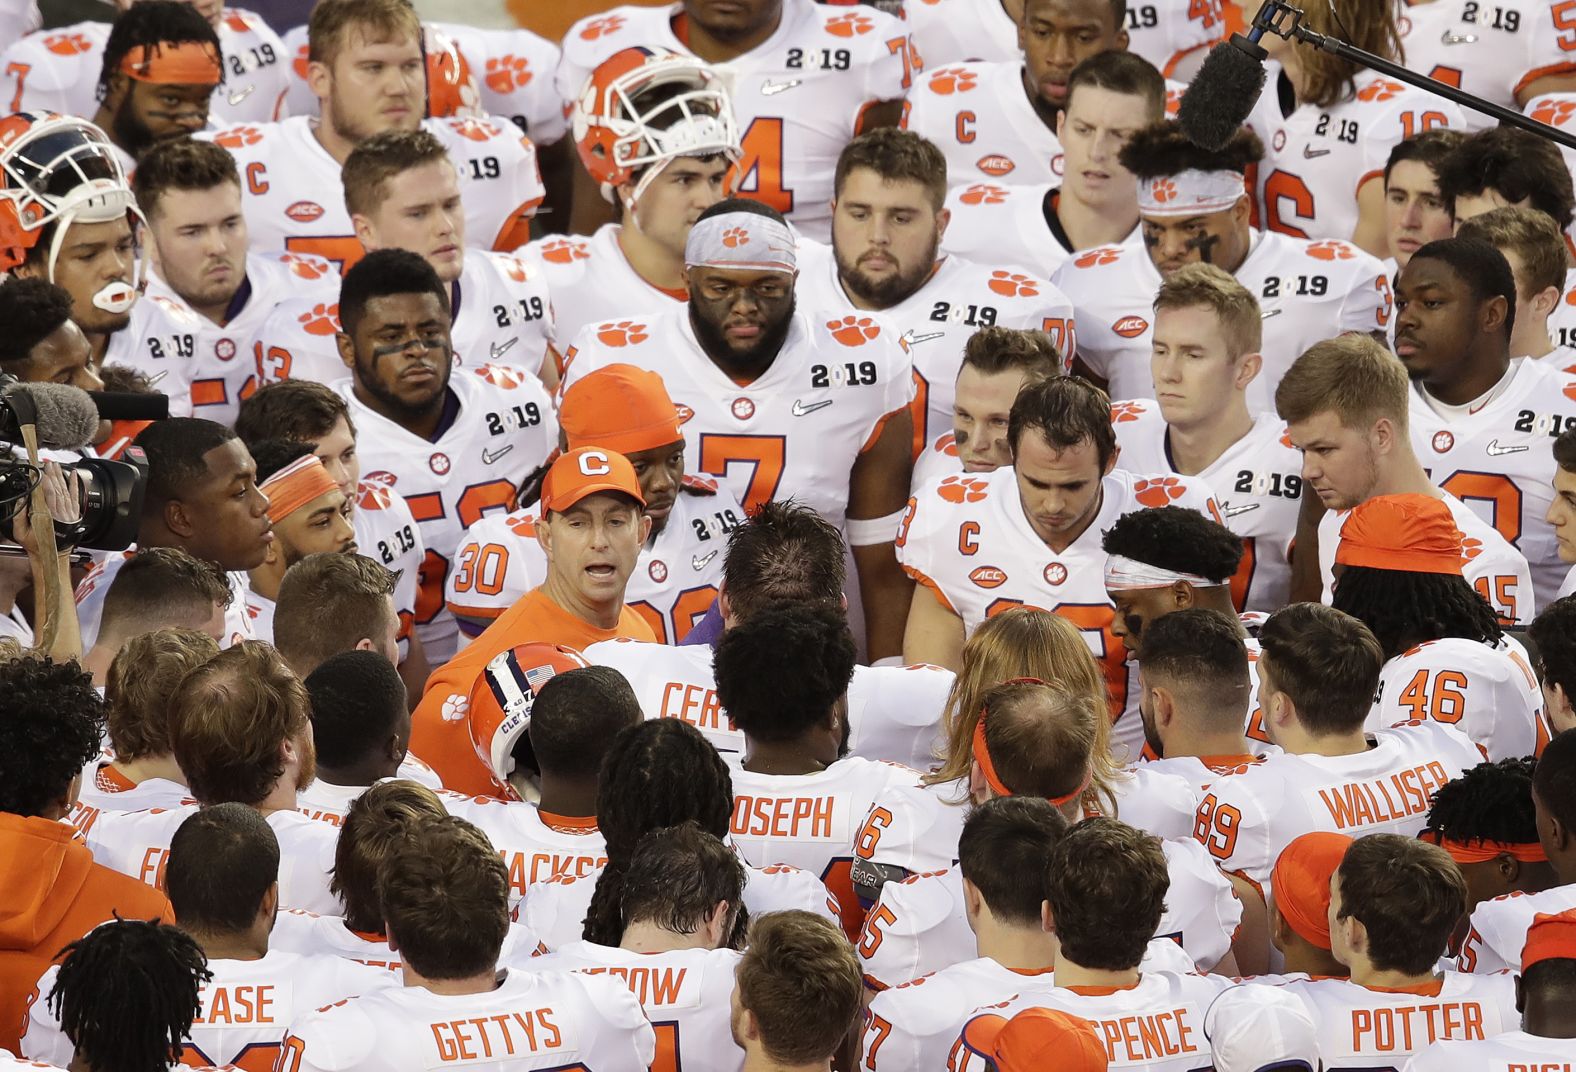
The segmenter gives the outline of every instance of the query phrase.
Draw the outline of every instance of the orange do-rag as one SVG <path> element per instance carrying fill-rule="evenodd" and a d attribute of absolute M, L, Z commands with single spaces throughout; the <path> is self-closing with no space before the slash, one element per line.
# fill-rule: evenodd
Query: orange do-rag
<path fill-rule="evenodd" d="M 1276 909 L 1294 932 L 1313 945 L 1326 950 L 1332 948 L 1328 921 L 1331 877 L 1339 866 L 1353 839 L 1344 835 L 1330 832 L 1315 832 L 1300 836 L 1289 843 L 1279 856 L 1270 876 Z"/>
<path fill-rule="evenodd" d="M 1522 955 L 1522 972 L 1542 961 L 1553 959 L 1567 959 L 1576 960 L 1576 908 L 1557 914 L 1538 913 L 1528 931 Z"/>
<path fill-rule="evenodd" d="M 626 455 L 684 442 L 678 409 L 668 394 L 659 374 L 628 364 L 613 364 L 593 371 L 569 387 L 563 397 L 558 418 L 572 450 L 587 447 L 598 447 Z"/>
<path fill-rule="evenodd" d="M 134 48 L 123 57 L 119 70 L 134 80 L 155 84 L 174 85 L 219 85 L 223 69 L 219 53 L 209 44 L 196 41 L 164 42 Z"/>
<path fill-rule="evenodd" d="M 1341 526 L 1335 557 L 1335 563 L 1405 572 L 1462 575 L 1463 537 L 1443 500 L 1420 494 L 1400 494 L 1375 497 L 1354 508 Z"/>

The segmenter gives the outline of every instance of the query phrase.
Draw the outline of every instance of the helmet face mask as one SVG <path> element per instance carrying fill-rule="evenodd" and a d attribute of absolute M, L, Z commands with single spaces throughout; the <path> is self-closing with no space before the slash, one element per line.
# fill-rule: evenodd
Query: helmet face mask
<path fill-rule="evenodd" d="M 477 756 L 494 780 L 494 793 L 506 799 L 520 799 L 510 777 L 523 778 L 525 771 L 516 772 L 516 752 L 530 747 L 527 732 L 536 694 L 556 674 L 591 665 L 576 651 L 562 646 L 538 642 L 510 647 L 492 658 L 474 687 L 467 710 L 471 740 Z"/>

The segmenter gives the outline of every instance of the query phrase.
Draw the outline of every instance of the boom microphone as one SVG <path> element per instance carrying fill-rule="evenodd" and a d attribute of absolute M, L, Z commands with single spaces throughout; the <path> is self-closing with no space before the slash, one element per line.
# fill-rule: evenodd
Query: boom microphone
<path fill-rule="evenodd" d="M 150 421 L 167 419 L 169 415 L 169 396 L 159 393 L 88 391 L 86 393 L 95 405 L 100 419 L 114 421 Z"/>
<path fill-rule="evenodd" d="M 20 439 L 20 427 L 24 424 L 34 424 L 40 447 L 54 449 L 79 449 L 92 443 L 98 428 L 101 415 L 86 391 L 68 385 L 37 382 L 17 382 L 0 390 L 0 437 L 16 442 Z"/>
<path fill-rule="evenodd" d="M 1266 79 L 1265 61 L 1268 54 L 1256 41 L 1263 31 L 1256 26 L 1249 38 L 1237 33 L 1213 47 L 1181 99 L 1177 116 L 1178 125 L 1191 142 L 1207 150 L 1217 151 L 1223 148 L 1248 118 L 1263 89 Z"/>

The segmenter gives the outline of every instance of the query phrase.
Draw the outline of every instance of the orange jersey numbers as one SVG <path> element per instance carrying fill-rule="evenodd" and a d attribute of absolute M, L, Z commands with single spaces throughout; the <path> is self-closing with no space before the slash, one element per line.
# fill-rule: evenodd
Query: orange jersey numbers
<path fill-rule="evenodd" d="M 729 189 L 770 206 L 785 214 L 794 210 L 794 192 L 784 186 L 783 171 L 783 119 L 763 116 L 753 120 L 741 141 L 741 156 L 731 173 Z"/>
<path fill-rule="evenodd" d="M 1461 720 L 1466 704 L 1465 691 L 1468 683 L 1465 675 L 1457 671 L 1438 671 L 1418 670 L 1400 694 L 1400 703 L 1408 709 L 1412 719 L 1428 719 L 1447 724 L 1455 724 Z"/>

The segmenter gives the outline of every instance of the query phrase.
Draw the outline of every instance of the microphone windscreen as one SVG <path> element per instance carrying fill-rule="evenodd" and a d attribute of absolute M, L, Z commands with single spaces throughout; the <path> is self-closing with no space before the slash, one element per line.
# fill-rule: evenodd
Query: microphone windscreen
<path fill-rule="evenodd" d="M 160 393 L 117 392 L 105 391 L 87 391 L 88 395 L 94 403 L 101 418 L 107 420 L 147 421 L 167 419 L 169 415 L 169 397 Z"/>
<path fill-rule="evenodd" d="M 86 392 L 70 385 L 38 382 L 20 382 L 9 386 L 1 393 L 6 398 L 22 395 L 31 401 L 38 415 L 35 423 L 40 447 L 54 449 L 79 449 L 92 443 L 100 421 L 98 410 Z"/>
<path fill-rule="evenodd" d="M 1182 97 L 1177 116 L 1178 124 L 1190 141 L 1207 150 L 1218 150 L 1224 147 L 1249 116 L 1263 89 L 1266 79 L 1266 69 L 1262 60 L 1245 51 L 1237 42 L 1257 49 L 1243 38 L 1235 37 L 1213 47 Z"/>

